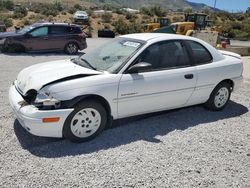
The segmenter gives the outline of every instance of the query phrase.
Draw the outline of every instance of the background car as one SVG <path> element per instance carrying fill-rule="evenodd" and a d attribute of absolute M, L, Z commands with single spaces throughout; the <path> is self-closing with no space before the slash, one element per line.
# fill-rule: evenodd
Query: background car
<path fill-rule="evenodd" d="M 65 137 L 75 142 L 80 142 L 92 139 L 102 132 L 105 128 L 110 126 L 112 120 L 143 114 L 201 104 L 205 104 L 206 108 L 215 111 L 219 111 L 226 107 L 232 92 L 239 87 L 242 81 L 243 64 L 240 55 L 231 52 L 219 51 L 202 40 L 186 36 L 167 34 L 146 33 L 121 36 L 98 48 L 75 59 L 58 61 L 34 65 L 21 71 L 9 92 L 10 103 L 17 116 L 19 121 L 24 128 L 34 135 L 52 137 Z"/>
<path fill-rule="evenodd" d="M 37 23 L 32 25 L 24 27 L 23 29 L 17 30 L 12 32 L 8 32 L 0 33 L 0 46 L 2 46 L 2 51 L 16 52 L 25 51 L 63 51 L 69 54 L 76 54 L 80 50 L 84 50 L 87 46 L 86 39 L 86 35 L 79 26 L 73 24 L 61 23 Z"/>
<path fill-rule="evenodd" d="M 88 15 L 86 11 L 78 11 L 74 13 L 73 18 L 75 23 L 81 22 L 85 23 L 88 23 L 88 19 L 89 19 Z"/>

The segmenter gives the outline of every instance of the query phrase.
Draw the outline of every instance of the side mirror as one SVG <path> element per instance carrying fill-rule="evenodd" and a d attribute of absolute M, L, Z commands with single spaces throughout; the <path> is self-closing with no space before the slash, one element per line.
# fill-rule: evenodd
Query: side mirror
<path fill-rule="evenodd" d="M 128 69 L 127 73 L 137 73 L 149 70 L 152 66 L 150 63 L 145 62 L 141 62 L 132 66 Z"/>

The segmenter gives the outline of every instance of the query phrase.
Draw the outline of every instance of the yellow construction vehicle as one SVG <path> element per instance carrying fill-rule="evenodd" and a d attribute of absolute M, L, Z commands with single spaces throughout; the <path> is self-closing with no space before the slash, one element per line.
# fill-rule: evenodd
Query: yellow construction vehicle
<path fill-rule="evenodd" d="M 183 22 L 178 22 L 170 24 L 168 27 L 164 27 L 159 29 L 154 30 L 153 32 L 160 33 L 173 33 L 183 35 L 191 36 L 196 37 L 208 42 L 209 43 L 214 46 L 217 44 L 218 32 L 213 30 L 212 29 L 207 27 L 208 23 L 208 21 L 206 19 L 207 15 L 202 13 L 194 13 L 190 14 L 186 14 L 185 17 L 185 21 Z"/>
<path fill-rule="evenodd" d="M 155 22 L 149 23 L 144 25 L 144 32 L 151 32 L 162 27 L 168 26 L 170 24 L 170 20 L 167 18 L 156 18 L 158 19 L 153 21 Z"/>

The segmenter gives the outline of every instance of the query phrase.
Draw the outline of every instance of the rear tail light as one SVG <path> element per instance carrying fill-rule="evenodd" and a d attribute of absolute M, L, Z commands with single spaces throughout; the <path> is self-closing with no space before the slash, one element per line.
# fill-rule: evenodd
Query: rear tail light
<path fill-rule="evenodd" d="M 82 38 L 86 38 L 87 35 L 83 32 L 78 35 L 78 36 Z"/>

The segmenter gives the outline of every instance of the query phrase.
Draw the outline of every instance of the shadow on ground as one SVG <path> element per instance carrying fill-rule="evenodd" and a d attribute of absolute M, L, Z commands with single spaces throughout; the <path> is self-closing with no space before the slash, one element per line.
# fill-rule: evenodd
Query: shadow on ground
<path fill-rule="evenodd" d="M 177 110 L 168 111 L 130 118 L 117 121 L 114 124 L 114 128 L 105 131 L 98 137 L 90 142 L 78 144 L 71 143 L 70 141 L 64 139 L 44 138 L 33 136 L 23 129 L 17 120 L 14 122 L 14 131 L 23 149 L 27 150 L 31 153 L 37 156 L 50 158 L 86 154 L 117 147 L 141 140 L 157 143 L 161 141 L 155 137 L 158 135 L 166 135 L 172 131 L 177 130 L 183 130 L 202 124 L 239 116 L 248 112 L 248 108 L 242 105 L 232 101 L 230 101 L 225 109 L 219 112 L 214 112 L 208 111 L 201 106 L 190 107 Z"/>
<path fill-rule="evenodd" d="M 7 56 L 12 56 L 14 57 L 23 56 L 21 57 L 26 56 L 37 57 L 41 56 L 45 57 L 54 56 L 80 56 L 86 54 L 82 51 L 79 51 L 77 54 L 73 55 L 69 55 L 63 52 L 59 51 L 57 52 L 54 51 L 50 52 L 24 52 L 26 53 L 22 52 L 19 53 L 15 52 L 7 52 L 1 53 Z"/>

